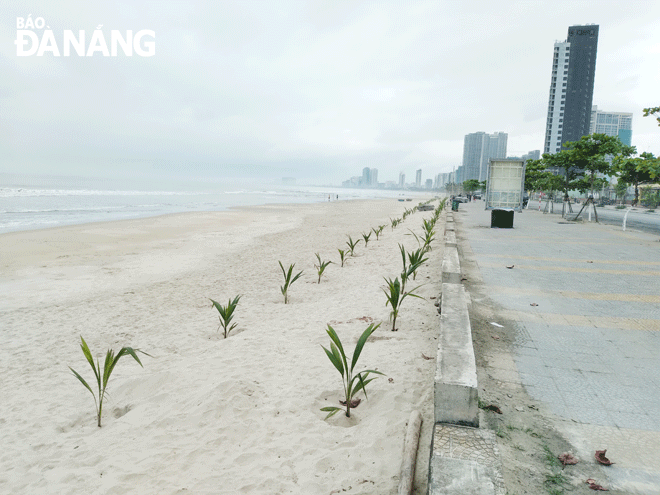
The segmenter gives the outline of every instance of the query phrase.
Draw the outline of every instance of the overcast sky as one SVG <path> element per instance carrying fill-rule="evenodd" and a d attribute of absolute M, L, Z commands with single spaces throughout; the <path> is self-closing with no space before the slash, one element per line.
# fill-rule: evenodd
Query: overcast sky
<path fill-rule="evenodd" d="M 566 39 L 568 25 L 600 24 L 593 103 L 603 110 L 633 112 L 633 145 L 660 155 L 660 129 L 654 119 L 642 116 L 642 108 L 660 105 L 660 4 L 659 0 L 421 1 L 153 1 L 124 0 L 109 2 L 4 1 L 0 13 L 0 172 L 101 176 L 261 177 L 269 179 L 293 176 L 301 183 L 338 184 L 367 166 L 379 168 L 379 181 L 396 180 L 401 170 L 410 177 L 422 167 L 424 180 L 461 164 L 464 135 L 476 131 L 508 133 L 508 155 L 520 155 L 543 146 L 554 41 Z M 110 45 L 110 30 L 155 32 L 155 56 L 104 56 L 99 52 L 90 57 L 73 55 L 56 57 L 49 50 L 41 56 L 17 56 L 17 18 L 42 17 L 63 52 L 63 30 L 85 31 L 87 47 L 98 25 Z M 34 29 L 41 41 L 45 29 Z"/>

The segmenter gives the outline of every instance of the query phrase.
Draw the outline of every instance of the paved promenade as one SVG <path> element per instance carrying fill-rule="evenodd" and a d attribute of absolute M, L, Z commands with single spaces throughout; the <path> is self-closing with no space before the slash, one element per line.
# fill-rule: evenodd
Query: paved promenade
<path fill-rule="evenodd" d="M 583 459 L 593 459 L 594 450 L 607 449 L 607 456 L 616 464 L 603 470 L 611 487 L 627 493 L 660 494 L 660 244 L 658 236 L 597 224 L 564 222 L 559 215 L 547 215 L 531 210 L 515 214 L 514 229 L 490 229 L 490 212 L 483 210 L 484 202 L 461 204 L 454 217 L 458 225 L 459 241 L 467 243 L 469 255 L 477 265 L 489 296 L 499 308 L 499 315 L 517 326 L 514 358 L 521 380 L 531 397 L 542 402 L 557 417 L 560 431 Z"/>

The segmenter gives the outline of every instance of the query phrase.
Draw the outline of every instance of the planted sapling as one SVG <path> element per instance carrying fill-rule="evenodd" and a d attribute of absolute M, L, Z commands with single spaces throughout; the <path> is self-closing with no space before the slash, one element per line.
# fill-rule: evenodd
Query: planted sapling
<path fill-rule="evenodd" d="M 379 235 L 382 234 L 383 230 L 385 227 L 385 225 L 381 225 L 377 228 L 372 228 L 373 233 L 376 235 L 376 240 L 380 239 L 379 238 Z"/>
<path fill-rule="evenodd" d="M 129 347 L 124 347 L 115 355 L 113 349 L 108 349 L 105 359 L 103 368 L 101 369 L 98 358 L 95 365 L 91 351 L 81 335 L 81 342 L 80 346 L 85 357 L 92 368 L 97 382 L 98 390 L 98 396 L 92 389 L 79 373 L 69 367 L 75 376 L 92 395 L 94 399 L 97 417 L 97 426 L 101 427 L 103 401 L 106 395 L 106 390 L 110 376 L 120 358 L 126 355 L 130 355 L 142 366 L 141 362 L 137 355 L 138 352 L 148 356 L 150 355 L 138 349 L 134 349 Z"/>
<path fill-rule="evenodd" d="M 233 318 L 236 307 L 242 295 L 237 295 L 232 302 L 230 298 L 226 306 L 223 306 L 217 302 L 211 299 L 213 306 L 218 310 L 219 314 L 220 326 L 217 328 L 223 327 L 224 331 L 224 338 L 226 339 L 229 333 L 235 328 L 237 324 L 235 323 L 229 326 Z"/>
<path fill-rule="evenodd" d="M 428 252 L 432 249 L 430 245 L 434 238 L 435 233 L 434 229 L 429 231 L 425 231 L 424 234 L 423 239 L 424 243 L 422 248 L 424 252 Z"/>
<path fill-rule="evenodd" d="M 314 265 L 317 270 L 318 276 L 318 284 L 320 284 L 322 274 L 323 274 L 328 265 L 332 263 L 332 261 L 322 261 L 319 254 L 315 253 L 316 257 L 318 261 L 318 265 Z"/>
<path fill-rule="evenodd" d="M 348 239 L 347 244 L 349 247 L 349 251 L 351 256 L 354 256 L 354 250 L 357 245 L 360 241 L 360 239 L 353 241 L 351 236 L 348 236 L 349 240 Z"/>
<path fill-rule="evenodd" d="M 417 271 L 417 269 L 428 259 L 423 257 L 425 253 L 424 248 L 421 248 L 407 253 L 408 257 L 408 271 L 412 270 L 413 280 L 415 280 Z"/>
<path fill-rule="evenodd" d="M 345 259 L 345 251 L 341 249 L 338 248 L 338 250 L 340 257 L 341 263 L 341 267 L 345 266 L 344 265 Z"/>
<path fill-rule="evenodd" d="M 281 262 L 282 261 L 278 261 L 283 273 L 284 279 L 284 284 L 281 288 L 281 291 L 284 297 L 284 303 L 287 304 L 288 302 L 288 290 L 293 283 L 304 273 L 301 270 L 297 275 L 293 276 L 293 269 L 296 264 L 291 264 L 288 270 L 289 271 L 285 270 Z"/>
<path fill-rule="evenodd" d="M 412 274 L 414 279 L 416 272 L 423 263 L 427 261 L 427 258 L 423 258 L 423 253 L 421 248 L 414 252 L 408 253 L 408 258 L 406 258 L 406 253 L 403 245 L 399 243 L 400 250 L 402 257 L 403 269 L 401 275 L 401 292 L 405 292 L 405 285 Z"/>
<path fill-rule="evenodd" d="M 423 228 L 425 232 L 432 232 L 436 221 L 435 215 L 431 220 L 423 219 Z"/>
<path fill-rule="evenodd" d="M 392 321 L 392 331 L 396 331 L 396 319 L 399 313 L 400 308 L 403 301 L 407 296 L 418 297 L 416 298 L 424 299 L 413 292 L 422 286 L 417 287 L 408 292 L 404 292 L 404 286 L 397 277 L 394 280 L 390 279 L 385 279 L 387 283 L 387 289 L 382 289 L 386 295 L 386 307 L 388 304 L 393 308 L 390 314 L 390 318 Z"/>
<path fill-rule="evenodd" d="M 322 346 L 326 354 L 334 366 L 341 373 L 344 392 L 346 409 L 345 412 L 346 417 L 350 417 L 350 410 L 358 404 L 355 397 L 358 392 L 362 390 L 367 398 L 366 389 L 367 384 L 378 377 L 368 378 L 369 374 L 385 375 L 377 370 L 364 370 L 354 375 L 354 369 L 364 346 L 369 337 L 380 325 L 380 323 L 376 325 L 370 324 L 359 338 L 353 353 L 350 369 L 341 341 L 333 328 L 329 324 L 326 331 L 331 339 L 330 350 Z M 327 419 L 336 413 L 344 409 L 332 406 L 321 408 L 321 411 L 328 412 Z"/>
<path fill-rule="evenodd" d="M 363 237 L 365 243 L 365 247 L 367 247 L 371 234 L 371 232 L 368 233 L 370 234 L 362 233 L 362 237 Z"/>

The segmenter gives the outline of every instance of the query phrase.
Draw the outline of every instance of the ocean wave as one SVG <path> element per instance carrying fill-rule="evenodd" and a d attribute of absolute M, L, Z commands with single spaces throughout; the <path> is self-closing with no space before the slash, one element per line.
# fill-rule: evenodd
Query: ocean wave
<path fill-rule="evenodd" d="M 196 196 L 210 194 L 207 192 L 181 191 L 156 191 L 110 190 L 74 189 L 45 189 L 23 188 L 0 188 L 0 198 L 25 197 L 42 197 L 65 196 Z"/>
<path fill-rule="evenodd" d="M 107 205 L 95 207 L 82 207 L 60 208 L 50 208 L 32 209 L 28 208 L 12 210 L 0 210 L 0 214 L 28 214 L 51 213 L 83 212 L 99 212 L 113 210 L 122 210 L 134 208 L 153 208 L 163 206 L 159 204 L 146 204 L 144 205 L 121 205 L 115 206 Z"/>

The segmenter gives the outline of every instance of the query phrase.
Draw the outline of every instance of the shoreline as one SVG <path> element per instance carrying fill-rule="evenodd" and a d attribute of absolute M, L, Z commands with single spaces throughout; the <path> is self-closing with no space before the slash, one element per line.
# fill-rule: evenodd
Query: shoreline
<path fill-rule="evenodd" d="M 181 214 L 163 215 L 153 227 L 153 218 L 55 228 L 59 238 L 47 240 L 43 230 L 5 234 L 32 238 L 3 271 L 1 286 L 9 296 L 0 309 L 8 326 L 2 336 L 6 352 L 0 363 L 6 371 L 0 391 L 6 398 L 1 442 L 8 448 L 0 457 L 7 470 L 0 478 L 1 489 L 16 492 L 75 493 L 81 490 L 130 493 L 173 493 L 184 488 L 195 493 L 328 493 L 337 489 L 352 493 L 389 493 L 395 491 L 406 422 L 412 409 L 420 409 L 429 429 L 421 435 L 430 442 L 434 362 L 421 357 L 435 354 L 437 311 L 431 298 L 437 296 L 442 250 L 437 239 L 429 261 L 416 277 L 423 300 L 408 297 L 397 320 L 398 332 L 389 331 L 383 277 L 394 277 L 400 270 L 399 242 L 411 250 L 416 244 L 408 229 L 420 232 L 422 220 L 432 212 L 417 212 L 392 231 L 388 219 L 419 203 L 398 201 L 394 199 L 249 206 L 210 215 L 191 211 L 200 221 L 175 228 Z M 370 384 L 367 396 L 349 419 L 338 415 L 325 421 L 320 408 L 339 399 L 342 380 L 320 347 L 330 342 L 324 330 L 331 323 L 351 354 L 356 338 L 370 322 L 383 324 L 366 344 L 357 368 L 376 368 L 387 374 Z M 96 357 L 106 349 L 130 345 L 155 356 L 143 358 L 144 370 L 129 359 L 120 361 L 109 383 L 102 428 L 96 426 L 90 394 L 69 374 L 69 365 L 89 380 L 91 372 L 78 347 L 82 334 Z M 360 239 L 362 231 L 388 223 L 378 242 L 373 235 L 366 249 L 362 241 L 345 266 L 330 264 L 319 285 L 313 265 L 315 252 L 338 264 L 337 248 L 344 248 L 347 234 Z M 208 298 L 223 302 L 242 293 L 235 317 L 238 326 L 225 341 L 217 331 L 218 317 Z M 279 261 L 305 273 L 290 289 L 291 303 L 283 305 Z M 427 456 L 419 455 L 416 485 L 425 487 Z M 218 215 L 233 222 L 217 222 Z"/>
<path fill-rule="evenodd" d="M 234 207 L 261 206 L 272 204 L 311 204 L 324 203 L 329 196 L 334 199 L 338 191 L 342 198 L 340 201 L 353 200 L 390 199 L 399 196 L 392 190 L 360 189 L 334 189 L 314 190 L 317 186 L 302 186 L 298 188 L 252 189 L 233 191 L 137 191 L 130 190 L 114 191 L 129 193 L 104 195 L 104 191 L 82 189 L 79 194 L 73 194 L 74 200 L 69 199 L 69 194 L 43 194 L 0 197 L 0 234 L 5 233 L 47 229 L 108 221 L 119 221 L 158 217 L 163 215 L 193 212 L 216 212 L 227 211 Z M 421 192 L 412 192 L 417 196 Z"/>

